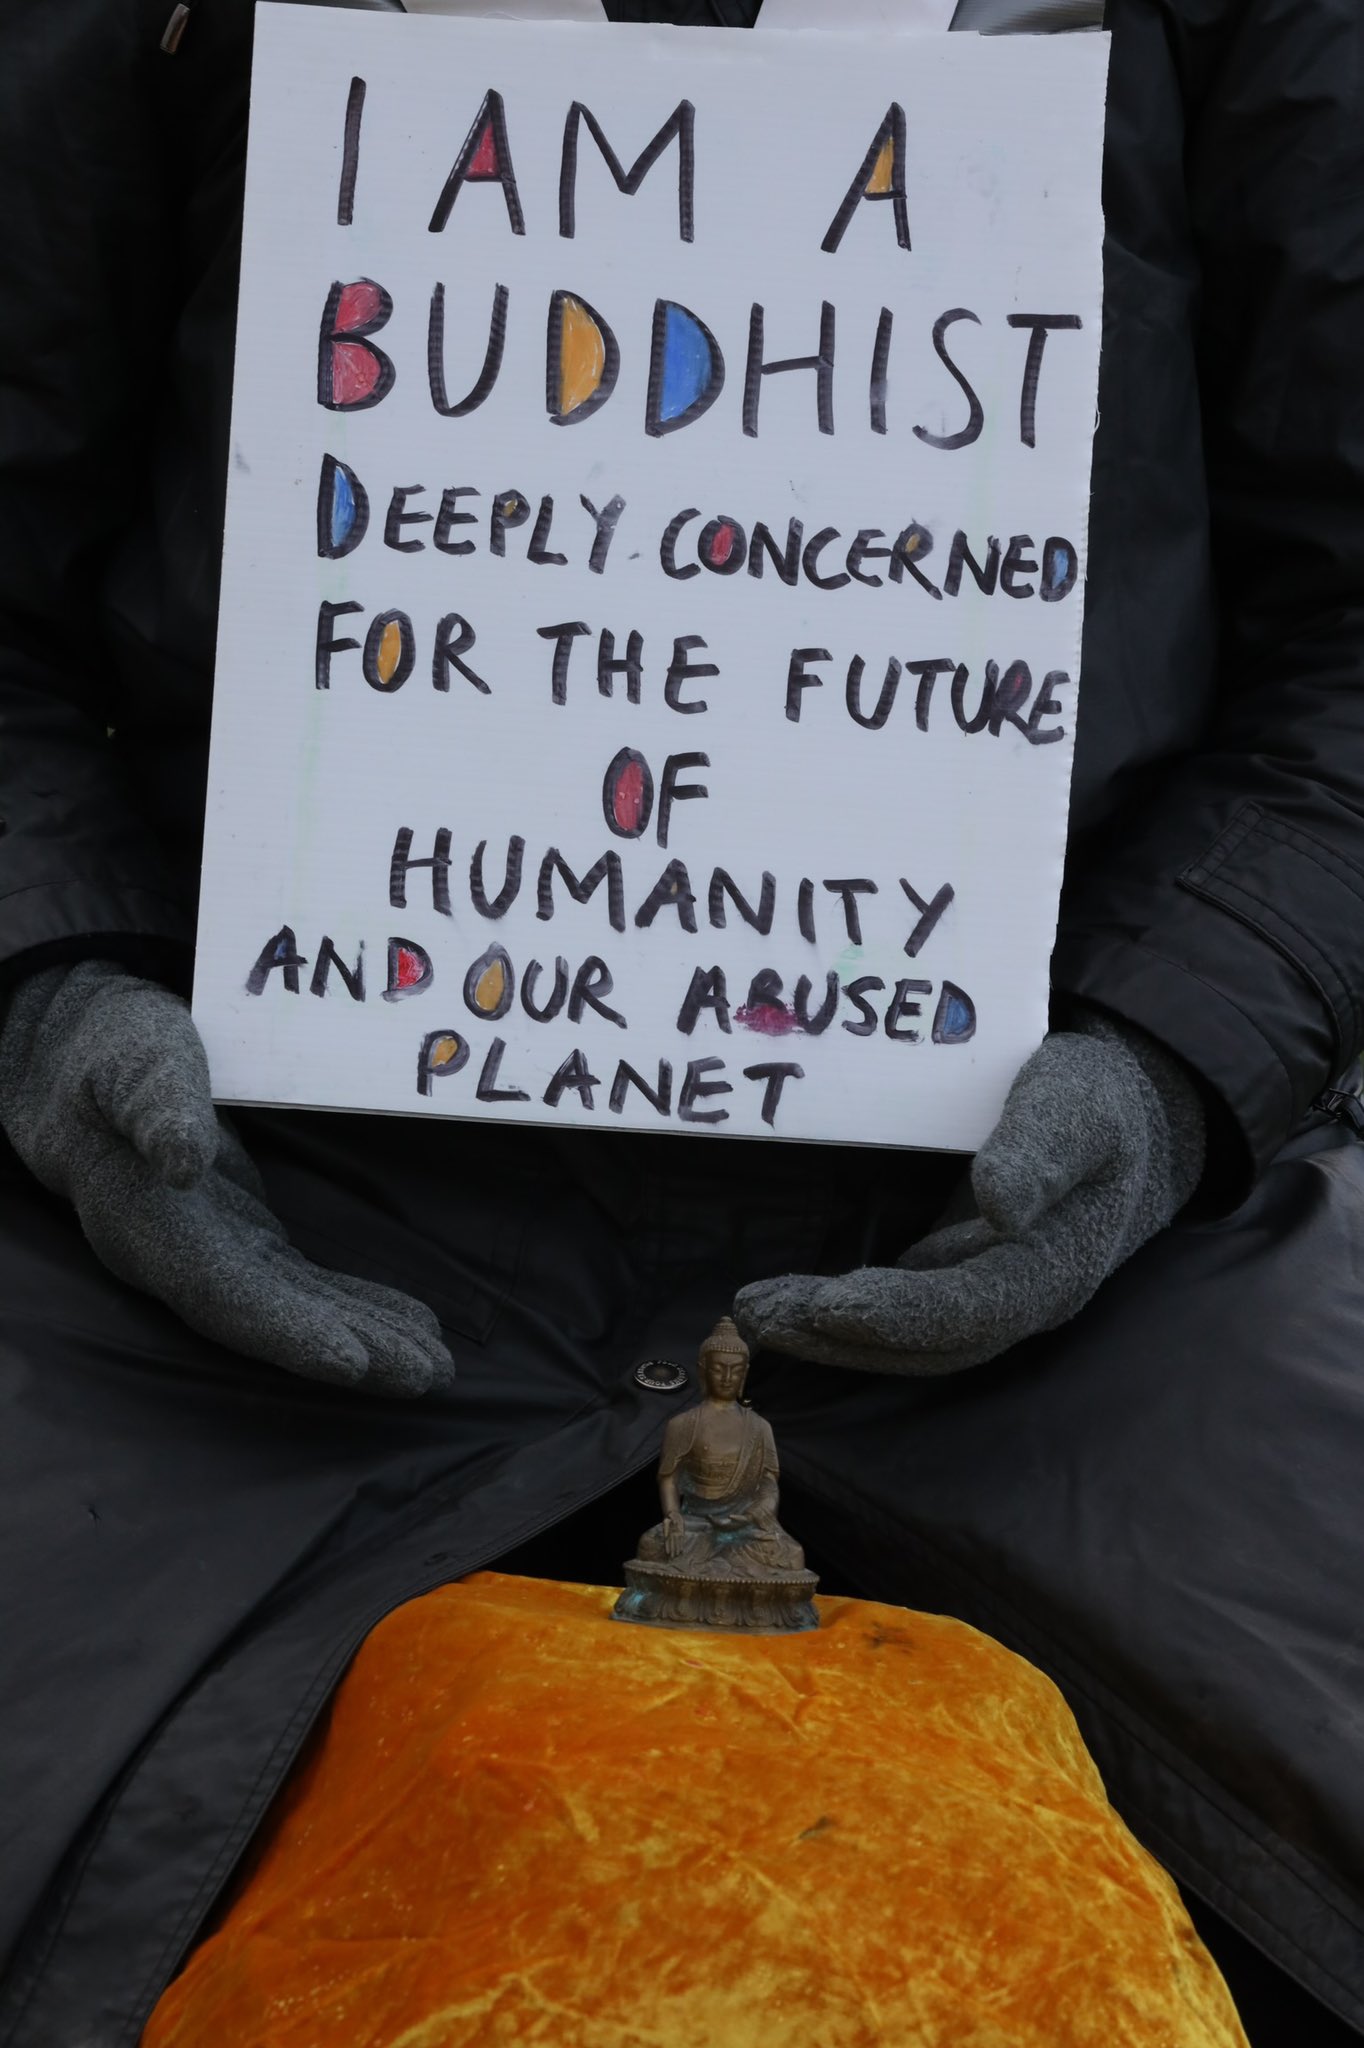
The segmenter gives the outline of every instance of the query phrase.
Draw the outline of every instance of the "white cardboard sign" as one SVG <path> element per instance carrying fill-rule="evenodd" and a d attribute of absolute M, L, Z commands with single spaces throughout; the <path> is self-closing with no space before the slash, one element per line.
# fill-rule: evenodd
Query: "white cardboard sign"
<path fill-rule="evenodd" d="M 978 1145 L 1045 1024 L 1075 722 L 1100 315 L 1100 163 L 1107 39 L 783 34 L 422 18 L 264 4 L 258 9 L 226 542 L 195 1002 L 219 1100 L 964 1149 Z"/>

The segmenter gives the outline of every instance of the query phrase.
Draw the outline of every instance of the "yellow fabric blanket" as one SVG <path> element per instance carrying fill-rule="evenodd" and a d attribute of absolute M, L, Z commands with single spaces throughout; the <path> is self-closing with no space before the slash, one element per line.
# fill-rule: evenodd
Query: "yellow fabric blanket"
<path fill-rule="evenodd" d="M 948 1619 L 852 1600 L 822 1599 L 819 1632 L 749 1639 L 613 1623 L 611 1590 L 482 1574 L 398 1609 L 368 1639 L 271 1819 L 229 1911 L 157 2006 L 143 2048 L 743 2048 L 1245 2048 L 1229 1996 L 1167 1877 L 1117 1820 L 1061 1696 L 1035 1669 L 971 1628 Z"/>

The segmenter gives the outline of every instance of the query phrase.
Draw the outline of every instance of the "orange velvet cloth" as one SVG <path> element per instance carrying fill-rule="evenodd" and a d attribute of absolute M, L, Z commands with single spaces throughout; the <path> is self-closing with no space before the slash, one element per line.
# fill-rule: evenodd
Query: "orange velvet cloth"
<path fill-rule="evenodd" d="M 971 1628 L 948 1619 L 853 1600 L 822 1599 L 819 1632 L 752 1639 L 613 1623 L 611 1590 L 482 1574 L 398 1609 L 369 1637 L 273 1816 L 230 1910 L 156 2008 L 143 2048 L 692 2048 L 1245 2048 L 1231 2001 L 1167 1877 L 1117 1820 L 1061 1696 L 1038 1671 Z"/>

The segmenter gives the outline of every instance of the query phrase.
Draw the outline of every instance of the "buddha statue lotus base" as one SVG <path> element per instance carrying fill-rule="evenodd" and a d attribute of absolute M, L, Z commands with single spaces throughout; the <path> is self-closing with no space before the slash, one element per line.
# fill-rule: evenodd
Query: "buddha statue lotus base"
<path fill-rule="evenodd" d="M 757 1579 L 709 1575 L 635 1558 L 624 1566 L 626 1585 L 613 1610 L 615 1619 L 668 1628 L 703 1628 L 740 1633 L 781 1633 L 820 1626 L 813 1599 L 818 1583 L 817 1575 L 804 1569 Z"/>

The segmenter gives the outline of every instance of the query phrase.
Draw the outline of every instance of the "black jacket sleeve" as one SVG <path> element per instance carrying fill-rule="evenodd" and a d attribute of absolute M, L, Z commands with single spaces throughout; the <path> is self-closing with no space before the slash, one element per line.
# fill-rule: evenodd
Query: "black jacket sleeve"
<path fill-rule="evenodd" d="M 0 729 L 0 982 L 43 961 L 100 952 L 187 984 L 191 957 L 221 543 L 253 0 L 195 0 L 174 51 L 163 48 L 174 0 L 5 0 L 0 7 Z M 393 12 L 399 0 L 329 0 Z"/>
<path fill-rule="evenodd" d="M 172 250 L 167 183 L 144 85 L 157 61 L 162 8 L 94 0 L 7 0 L 0 35 L 0 486 L 0 965 L 95 947 L 100 938 L 165 947 L 190 940 L 183 881 L 177 886 L 118 771 L 118 693 L 97 625 L 102 577 L 145 482 L 159 353 L 165 346 Z"/>
<path fill-rule="evenodd" d="M 1198 748 L 1170 764 L 1105 838 L 1103 859 L 1069 878 L 1053 972 L 1059 990 L 1103 1005 L 1161 1038 L 1202 1076 L 1240 1134 L 1240 1158 L 1220 1192 L 1229 1201 L 1271 1156 L 1317 1092 L 1364 1048 L 1364 181 L 1364 10 L 1353 0 L 1182 0 L 1162 26 L 1181 76 L 1186 108 L 1186 180 L 1201 277 L 1198 353 L 1220 635 L 1216 712 Z M 1123 60 L 1124 0 L 1114 0 L 1114 66 Z"/>

